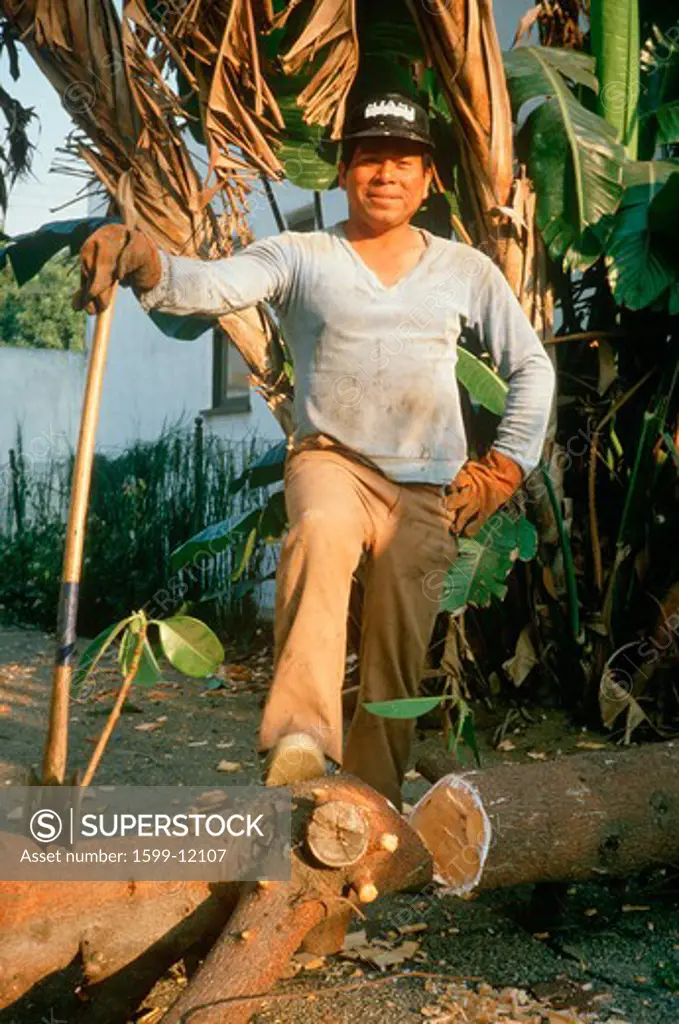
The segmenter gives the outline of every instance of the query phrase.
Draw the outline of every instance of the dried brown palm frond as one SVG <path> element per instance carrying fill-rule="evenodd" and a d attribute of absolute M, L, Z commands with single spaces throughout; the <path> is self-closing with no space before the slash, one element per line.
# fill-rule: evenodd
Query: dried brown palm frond
<path fill-rule="evenodd" d="M 547 46 L 576 49 L 580 50 L 584 48 L 583 32 L 580 23 L 582 17 L 589 18 L 589 0 L 544 0 L 539 4 L 538 25 L 541 45 Z"/>
<path fill-rule="evenodd" d="M 538 24 L 540 45 L 563 48 L 584 49 L 584 34 L 580 26 L 581 16 L 589 18 L 589 0 L 542 0 L 524 13 L 519 22 L 512 45 L 517 45 L 529 37 L 534 26 Z"/>
<path fill-rule="evenodd" d="M 319 52 L 326 47 L 331 47 L 325 59 L 298 97 L 305 121 L 311 124 L 327 125 L 332 123 L 331 138 L 339 139 L 344 119 L 347 98 L 357 72 L 359 52 L 356 24 L 355 0 L 316 0 L 315 6 L 299 38 L 281 59 L 284 71 L 288 74 L 296 74 L 313 61 Z M 295 4 L 293 0 L 278 18 L 276 25 L 283 25 Z"/>
<path fill-rule="evenodd" d="M 120 176 L 126 174 L 144 176 L 143 165 L 150 159 L 144 135 L 148 133 L 125 73 L 125 54 L 121 23 L 110 0 L 87 0 L 76 5 L 65 0 L 1 0 L 0 9 L 18 31 L 26 48 L 58 93 L 65 108 L 81 133 L 74 149 L 92 168 L 113 197 L 116 193 Z M 204 243 L 206 231 L 197 232 L 190 215 L 190 192 L 200 193 L 200 183 L 196 175 L 193 182 L 157 173 L 149 194 L 134 194 L 142 220 L 146 210 L 161 209 L 161 216 L 149 226 L 159 242 L 176 251 L 186 250 L 188 238 L 198 245 Z"/>
<path fill-rule="evenodd" d="M 466 193 L 475 224 L 477 244 L 493 234 L 493 225 L 487 213 L 492 207 L 506 205 L 512 181 L 512 126 L 510 106 L 498 38 L 489 0 L 428 0 L 426 6 L 410 0 L 409 6 L 422 38 L 430 61 L 437 70 L 453 121 L 453 128 L 460 154 L 463 189 Z"/>
<path fill-rule="evenodd" d="M 166 251 L 193 256 L 211 256 L 230 253 L 234 234 L 247 238 L 246 214 L 247 184 L 236 178 L 224 183 L 221 194 L 225 214 L 218 216 L 205 202 L 204 186 L 188 149 L 179 116 L 183 113 L 164 76 L 169 50 L 158 40 L 165 27 L 150 25 L 138 0 L 128 0 L 122 24 L 111 0 L 0 0 L 0 10 L 58 94 L 77 127 L 67 151 L 85 161 L 125 218 L 144 228 Z M 288 389 L 280 386 L 280 361 L 273 353 L 270 329 L 256 309 L 222 318 L 221 324 L 243 354 L 258 385 L 286 428 L 290 423 Z M 181 67 L 186 55 L 172 43 L 174 65 Z M 192 0 L 181 10 L 186 19 L 201 4 Z"/>
<path fill-rule="evenodd" d="M 217 0 L 190 0 L 185 4 L 168 4 L 161 23 L 151 23 L 140 0 L 133 0 L 135 21 L 139 27 L 147 25 L 157 47 L 156 61 L 168 56 L 183 75 L 198 105 L 202 130 L 210 153 L 209 173 L 215 173 L 216 185 L 206 196 L 219 189 L 229 189 L 234 178 L 248 178 L 250 171 L 261 171 L 272 177 L 280 177 L 283 169 L 274 149 L 275 138 L 284 126 L 281 113 L 261 67 L 257 35 L 272 26 L 272 12 L 268 3 L 251 0 L 233 0 L 229 5 Z"/>
<path fill-rule="evenodd" d="M 36 117 L 34 109 L 25 107 L 0 85 L 0 107 L 5 123 L 5 135 L 0 147 L 0 210 L 4 213 L 7 207 L 8 195 L 9 190 L 18 178 L 25 176 L 30 170 L 35 146 L 31 143 L 28 133 L 29 126 Z"/>

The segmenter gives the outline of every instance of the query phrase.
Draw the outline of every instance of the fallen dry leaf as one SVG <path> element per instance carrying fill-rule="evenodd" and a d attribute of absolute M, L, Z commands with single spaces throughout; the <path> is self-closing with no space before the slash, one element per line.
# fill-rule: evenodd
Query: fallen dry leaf
<path fill-rule="evenodd" d="M 308 971 L 322 969 L 326 964 L 326 960 L 324 956 L 320 956 L 310 953 L 300 952 L 295 955 L 294 959 L 303 969 Z"/>
<path fill-rule="evenodd" d="M 348 933 L 345 937 L 343 946 L 343 950 L 349 950 L 367 944 L 367 934 L 365 928 L 358 931 Z"/>
<path fill-rule="evenodd" d="M 413 957 L 420 947 L 420 942 L 408 940 L 395 947 L 384 949 L 379 947 L 376 942 L 356 946 L 352 949 L 344 950 L 342 955 L 351 959 L 362 959 L 372 964 L 382 970 L 398 965 Z"/>
<path fill-rule="evenodd" d="M 408 781 L 413 781 L 422 778 L 421 774 L 415 769 L 411 769 L 404 774 L 404 779 Z"/>
<path fill-rule="evenodd" d="M 162 727 L 162 723 L 158 722 L 146 722 L 138 724 L 134 727 L 136 731 L 147 732 L 154 731 Z"/>
<path fill-rule="evenodd" d="M 0 704 L 0 715 L 7 716 L 11 715 L 11 709 L 10 705 L 6 704 Z"/>
<path fill-rule="evenodd" d="M 531 626 L 526 626 L 521 632 L 517 641 L 514 655 L 504 662 L 502 667 L 512 680 L 518 689 L 538 662 L 538 657 L 531 638 Z"/>
<path fill-rule="evenodd" d="M 217 770 L 221 772 L 231 773 L 236 772 L 241 770 L 242 766 L 241 762 L 234 762 L 226 760 L 221 760 L 217 766 Z"/>
<path fill-rule="evenodd" d="M 138 1018 L 138 1024 L 157 1024 L 165 1013 L 167 1009 L 164 1007 L 155 1007 L 144 1013 L 142 1016 Z"/>
<path fill-rule="evenodd" d="M 595 750 L 604 749 L 608 745 L 602 742 L 590 741 L 578 741 L 574 746 L 581 749 L 590 750 Z"/>
<path fill-rule="evenodd" d="M 234 680 L 247 682 L 251 679 L 252 673 L 249 667 L 244 665 L 233 665 L 228 667 L 227 675 Z"/>
<path fill-rule="evenodd" d="M 516 745 L 509 739 L 505 739 L 498 743 L 495 749 L 501 752 L 508 752 L 512 751 L 516 749 Z"/>
<path fill-rule="evenodd" d="M 193 748 L 205 746 L 208 744 L 208 740 L 202 740 L 198 741 L 192 741 L 187 743 L 187 747 Z"/>
<path fill-rule="evenodd" d="M 540 751 L 528 751 L 525 755 L 533 760 L 540 761 L 545 761 L 548 759 L 548 755 L 544 752 Z"/>

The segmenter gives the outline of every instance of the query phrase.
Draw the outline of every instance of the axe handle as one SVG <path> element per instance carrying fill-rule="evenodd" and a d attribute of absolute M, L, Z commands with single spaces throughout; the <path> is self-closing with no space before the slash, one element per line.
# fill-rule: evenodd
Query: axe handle
<path fill-rule="evenodd" d="M 56 651 L 53 673 L 49 724 L 43 763 L 43 785 L 63 785 L 67 761 L 69 704 L 72 672 L 75 654 L 77 616 L 85 534 L 97 424 L 114 306 L 117 289 L 115 285 L 108 308 L 97 315 L 90 358 L 71 488 L 70 503 L 57 616 Z"/>

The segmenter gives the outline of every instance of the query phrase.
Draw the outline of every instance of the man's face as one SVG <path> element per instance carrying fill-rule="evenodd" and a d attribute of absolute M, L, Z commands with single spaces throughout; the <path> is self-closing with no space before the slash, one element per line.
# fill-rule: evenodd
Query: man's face
<path fill-rule="evenodd" d="M 404 139 L 368 138 L 359 142 L 349 166 L 339 163 L 339 185 L 347 191 L 350 219 L 360 221 L 378 229 L 392 228 L 409 221 L 416 212 L 427 195 L 432 176 L 432 170 L 425 167 L 424 156 L 427 150 L 422 144 Z"/>

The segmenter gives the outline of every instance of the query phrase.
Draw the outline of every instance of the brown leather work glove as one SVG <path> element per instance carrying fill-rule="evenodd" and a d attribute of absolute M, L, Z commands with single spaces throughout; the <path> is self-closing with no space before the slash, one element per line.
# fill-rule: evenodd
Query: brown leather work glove
<path fill-rule="evenodd" d="M 104 226 L 92 234 L 82 246 L 80 256 L 81 288 L 73 297 L 73 308 L 93 314 L 100 312 L 109 305 L 115 280 L 125 286 L 132 286 L 136 292 L 149 291 L 161 281 L 162 266 L 158 246 L 140 230 L 129 230 L 123 225 L 113 224 Z"/>
<path fill-rule="evenodd" d="M 495 511 L 511 498 L 523 481 L 522 468 L 510 458 L 497 450 L 492 449 L 478 461 L 468 461 L 461 469 L 453 482 L 446 490 L 445 504 L 452 517 L 451 530 L 454 534 L 470 537 L 476 534 Z"/>

